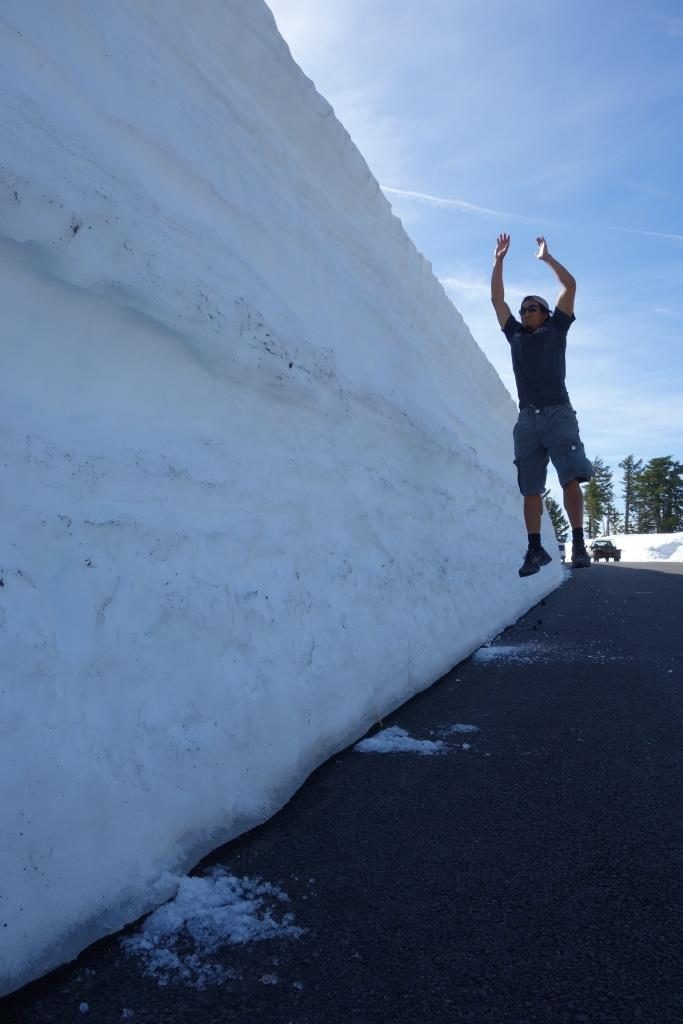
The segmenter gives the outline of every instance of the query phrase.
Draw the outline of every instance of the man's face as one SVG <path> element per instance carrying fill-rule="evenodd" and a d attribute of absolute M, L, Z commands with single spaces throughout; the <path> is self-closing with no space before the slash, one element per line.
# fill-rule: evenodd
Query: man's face
<path fill-rule="evenodd" d="M 520 310 L 521 322 L 525 330 L 530 332 L 535 330 L 542 325 L 549 316 L 549 312 L 535 300 L 529 298 L 522 303 Z"/>

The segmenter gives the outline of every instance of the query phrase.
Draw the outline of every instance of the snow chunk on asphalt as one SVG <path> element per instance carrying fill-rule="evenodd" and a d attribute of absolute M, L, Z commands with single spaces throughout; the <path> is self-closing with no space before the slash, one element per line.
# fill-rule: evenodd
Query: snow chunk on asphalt
<path fill-rule="evenodd" d="M 515 644 L 489 644 L 478 649 L 472 656 L 474 662 L 487 664 L 492 662 L 505 660 L 514 663 L 529 664 L 538 663 L 549 664 L 553 661 L 571 662 L 572 661 L 604 663 L 630 659 L 621 652 L 610 654 L 607 642 L 602 640 L 580 643 L 563 643 L 559 644 L 543 641 L 524 642 Z"/>
<path fill-rule="evenodd" d="M 540 660 L 548 653 L 549 649 L 538 643 L 522 643 L 514 645 L 492 645 L 479 648 L 472 656 L 474 661 L 481 662 L 487 662 L 505 659 L 525 664 Z"/>
<path fill-rule="evenodd" d="M 208 984 L 221 984 L 229 978 L 237 976 L 235 972 L 206 960 L 207 956 L 221 947 L 279 937 L 299 938 L 305 930 L 297 926 L 291 913 L 282 914 L 278 904 L 288 904 L 289 898 L 282 890 L 259 879 L 239 878 L 220 868 L 214 868 L 206 876 L 182 877 L 176 897 L 158 909 L 147 918 L 137 933 L 122 940 L 121 945 L 127 953 L 138 957 L 144 962 L 144 973 L 156 977 L 160 985 L 167 985 L 173 978 L 200 990 Z"/>
<path fill-rule="evenodd" d="M 367 753 L 402 753 L 406 752 L 415 753 L 425 756 L 443 753 L 446 749 L 442 741 L 418 740 L 412 737 L 403 729 L 397 726 L 393 726 L 383 730 L 374 736 L 363 740 L 353 748 L 357 751 Z"/>

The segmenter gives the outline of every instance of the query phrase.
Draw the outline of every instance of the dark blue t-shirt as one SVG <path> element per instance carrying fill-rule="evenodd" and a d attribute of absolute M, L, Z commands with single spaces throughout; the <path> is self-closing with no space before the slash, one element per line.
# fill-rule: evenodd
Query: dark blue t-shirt
<path fill-rule="evenodd" d="M 502 329 L 511 347 L 512 363 L 517 387 L 520 410 L 528 405 L 543 406 L 569 403 L 569 396 L 565 385 L 566 367 L 565 359 L 567 332 L 575 319 L 574 314 L 570 316 L 556 308 L 542 326 L 530 333 L 525 333 L 521 323 L 511 315 Z"/>

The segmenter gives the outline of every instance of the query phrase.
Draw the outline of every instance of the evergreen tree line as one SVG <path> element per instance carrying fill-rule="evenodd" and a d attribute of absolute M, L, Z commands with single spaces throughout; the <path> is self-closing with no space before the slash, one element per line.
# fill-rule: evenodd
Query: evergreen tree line
<path fill-rule="evenodd" d="M 615 506 L 615 485 L 611 468 L 599 457 L 593 458 L 594 476 L 584 489 L 585 527 L 588 537 L 618 533 L 667 533 L 683 531 L 683 464 L 668 456 L 654 458 L 645 463 L 631 454 L 618 464 L 623 471 L 621 495 L 624 507 L 622 512 Z M 546 490 L 543 496 L 558 539 L 562 541 L 567 539 L 570 529 L 562 508 Z"/>

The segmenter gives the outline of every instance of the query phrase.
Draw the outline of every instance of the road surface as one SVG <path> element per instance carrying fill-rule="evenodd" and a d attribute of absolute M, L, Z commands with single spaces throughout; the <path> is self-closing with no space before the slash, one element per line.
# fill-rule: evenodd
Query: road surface
<path fill-rule="evenodd" d="M 681 824 L 683 693 L 683 564 L 602 564 L 566 575 L 563 585 L 510 629 L 382 723 L 445 745 L 441 755 L 342 753 L 320 768 L 272 821 L 216 852 L 199 869 L 221 864 L 238 876 L 261 877 L 282 887 L 302 936 L 226 947 L 211 954 L 233 977 L 200 990 L 172 979 L 162 987 L 121 951 L 119 936 L 102 941 L 76 961 L 0 1003 L 1 1023 L 158 1024 L 253 1024 L 387 1024 L 681 1024 L 683 1011 L 681 915 L 683 911 L 683 830 Z M 454 732 L 454 725 L 476 726 L 477 732 Z"/>

